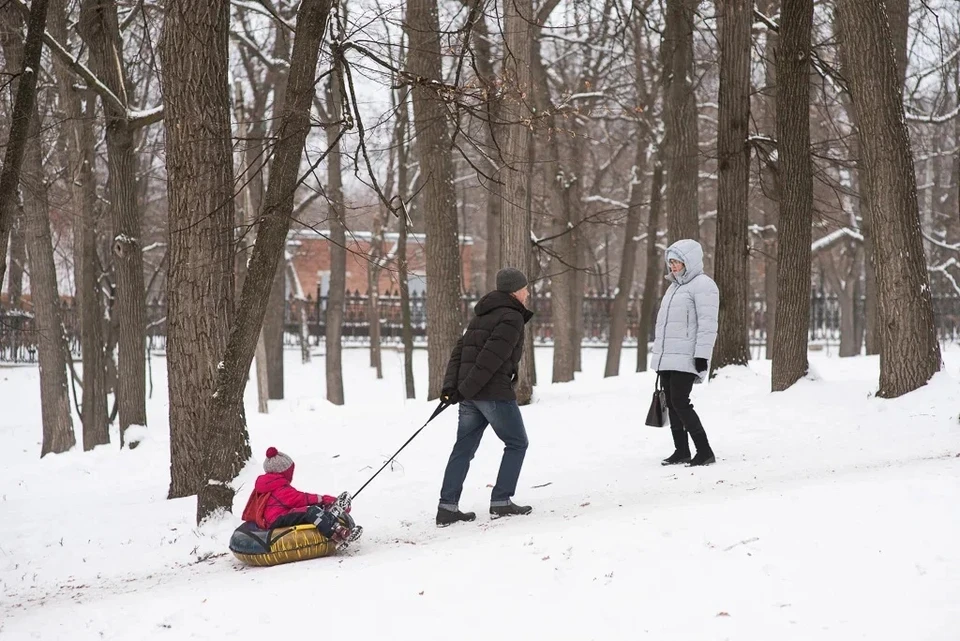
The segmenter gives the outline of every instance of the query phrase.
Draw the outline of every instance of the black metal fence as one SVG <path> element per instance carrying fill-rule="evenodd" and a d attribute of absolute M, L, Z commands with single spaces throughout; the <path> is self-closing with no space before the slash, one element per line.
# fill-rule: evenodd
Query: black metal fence
<path fill-rule="evenodd" d="M 0 309 L 0 361 L 34 362 L 36 358 L 37 331 L 32 314 L 16 310 L 8 311 Z M 319 344 L 325 333 L 325 311 L 328 297 L 309 298 L 305 301 L 287 301 L 285 312 L 285 341 L 289 344 L 299 343 L 303 326 L 311 344 Z M 839 343 L 841 331 L 841 303 L 835 295 L 817 294 L 811 298 L 809 339 L 812 344 Z M 613 298 L 611 293 L 588 292 L 582 299 L 583 344 L 588 345 L 605 345 L 608 339 Z M 347 292 L 342 335 L 346 342 L 368 342 L 370 333 L 369 296 L 358 292 Z M 942 342 L 960 342 L 960 295 L 943 295 L 933 297 L 938 335 Z M 381 338 L 384 343 L 397 343 L 401 341 L 402 323 L 400 297 L 398 291 L 379 295 L 378 303 Z M 165 304 L 151 302 L 147 307 L 147 342 L 151 349 L 165 349 Z M 548 294 L 531 302 L 537 314 L 532 326 L 538 343 L 552 342 L 551 300 Z M 767 335 L 765 304 L 762 300 L 753 300 L 748 318 L 750 341 L 755 346 L 765 344 Z M 415 339 L 420 343 L 426 340 L 428 322 L 425 296 L 414 294 L 410 299 L 411 322 Z M 63 308 L 63 325 L 71 351 L 79 356 L 80 336 L 78 310 L 66 302 Z M 625 344 L 636 344 L 639 333 L 639 297 L 630 297 Z M 462 297 L 461 312 L 466 323 L 480 294 L 469 293 Z M 863 322 L 864 306 L 860 300 L 854 309 L 861 327 Z"/>

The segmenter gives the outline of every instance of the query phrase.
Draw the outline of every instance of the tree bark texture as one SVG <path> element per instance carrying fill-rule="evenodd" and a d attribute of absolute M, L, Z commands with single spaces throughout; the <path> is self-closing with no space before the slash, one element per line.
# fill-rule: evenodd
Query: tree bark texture
<path fill-rule="evenodd" d="M 287 89 L 279 110 L 280 118 L 276 146 L 263 208 L 259 221 L 257 238 L 250 261 L 235 321 L 231 330 L 222 365 L 217 368 L 216 391 L 209 401 L 211 420 L 203 452 L 204 483 L 198 495 L 197 522 L 221 511 L 231 511 L 234 494 L 230 484 L 249 457 L 243 409 L 243 394 L 267 309 L 272 280 L 283 260 L 290 225 L 304 144 L 311 127 L 310 117 L 319 52 L 331 7 L 331 0 L 303 0 L 299 8 Z M 229 446 L 237 425 L 242 432 L 245 448 L 241 451 Z"/>
<path fill-rule="evenodd" d="M 531 185 L 532 137 L 529 123 L 533 117 L 535 105 L 527 101 L 531 98 L 531 75 L 533 7 L 531 0 L 516 0 L 505 5 L 503 22 L 505 49 L 503 67 L 503 85 L 501 103 L 501 115 L 506 135 L 503 147 L 503 202 L 501 212 L 501 265 L 522 269 L 529 275 L 531 260 Z M 529 403 L 532 397 L 533 377 L 532 349 L 525 346 L 524 355 L 521 361 L 516 391 L 520 404 Z M 528 327 L 527 336 L 531 334 Z"/>
<path fill-rule="evenodd" d="M 810 145 L 809 104 L 809 80 L 813 0 L 782 0 L 780 34 L 777 51 L 777 118 L 778 162 L 780 205 L 780 225 L 778 231 L 778 256 L 777 309 L 772 366 L 772 391 L 786 390 L 808 373 L 807 352 L 811 286 L 812 193 L 812 165 Z"/>
<path fill-rule="evenodd" d="M 339 140 L 343 90 L 340 77 L 335 72 L 331 77 L 328 98 L 328 110 L 332 121 L 338 125 L 327 128 L 328 159 L 328 184 L 326 190 L 329 198 L 330 260 L 330 279 L 326 315 L 326 355 L 325 359 L 327 400 L 334 405 L 343 405 L 345 401 L 342 367 L 342 326 L 345 309 L 346 275 L 346 244 L 345 209 L 342 178 L 342 154 Z"/>
<path fill-rule="evenodd" d="M 167 366 L 168 370 L 171 466 L 170 499 L 199 493 L 204 482 L 203 454 L 207 431 L 211 429 L 210 399 L 214 395 L 218 366 L 224 354 L 234 308 L 233 242 L 234 192 L 227 57 L 228 53 L 229 0 L 213 0 L 199 5 L 181 0 L 168 0 L 165 9 L 165 26 L 161 43 L 162 85 L 165 108 L 166 161 L 169 209 L 167 296 Z M 243 420 L 234 420 L 218 446 L 242 459 L 249 446 Z"/>
<path fill-rule="evenodd" d="M 902 102 L 902 89 L 891 32 L 883 5 L 862 0 L 841 0 L 838 5 L 843 47 L 850 62 L 849 80 L 854 108 L 858 114 L 861 151 L 871 185 L 870 202 L 874 222 L 878 298 L 881 335 L 879 397 L 897 397 L 923 386 L 940 369 L 942 362 L 936 332 L 930 288 L 922 242 L 914 165 Z"/>
<path fill-rule="evenodd" d="M 80 311 L 83 391 L 81 417 L 83 428 L 83 447 L 85 451 L 109 442 L 107 402 L 106 359 L 104 336 L 104 319 L 99 282 L 101 269 L 97 251 L 97 231 L 98 215 L 95 171 L 96 157 L 94 123 L 96 117 L 95 94 L 91 91 L 86 92 L 86 112 L 74 87 L 75 77 L 61 57 L 53 56 L 53 63 L 62 108 L 67 119 L 65 124 L 68 158 L 68 174 L 74 209 L 74 268 L 77 299 Z M 50 33 L 60 43 L 68 42 L 67 7 L 65 0 L 54 0 L 48 20 Z"/>
<path fill-rule="evenodd" d="M 698 0 L 666 0 L 666 22 L 662 45 L 665 134 L 667 192 L 666 199 L 670 243 L 686 238 L 699 240 L 698 181 L 699 176 L 698 123 L 697 106 L 693 83 L 693 26 Z"/>
<path fill-rule="evenodd" d="M 121 446 L 127 428 L 132 425 L 146 425 L 146 306 L 142 253 L 141 218 L 137 193 L 137 160 L 133 127 L 125 110 L 108 101 L 102 101 L 106 122 L 106 140 L 108 163 L 108 193 L 113 232 L 112 253 L 117 290 L 117 302 L 114 310 L 119 320 L 118 365 L 117 395 L 119 407 Z M 93 70 L 109 89 L 126 105 L 128 100 L 122 46 L 115 0 L 83 0 L 78 28 L 89 50 Z"/>
<path fill-rule="evenodd" d="M 450 134 L 448 129 L 447 112 L 441 97 L 429 83 L 442 81 L 441 33 L 439 24 L 437 0 L 409 0 L 406 9 L 406 30 L 409 40 L 408 69 L 417 79 L 412 91 L 416 140 L 422 178 L 425 184 L 422 194 L 426 240 L 426 262 L 429 380 L 428 401 L 439 397 L 448 360 L 462 332 L 460 247 Z"/>
<path fill-rule="evenodd" d="M 658 149 L 655 157 L 653 177 L 651 182 L 650 203 L 647 225 L 646 258 L 644 281 L 638 324 L 638 341 L 637 372 L 643 372 L 648 370 L 648 345 L 658 302 L 660 298 L 660 284 L 665 281 L 661 278 L 664 274 L 664 264 L 657 246 L 657 236 L 663 204 L 663 179 L 664 175 L 663 152 Z"/>
<path fill-rule="evenodd" d="M 717 5 L 720 12 L 720 55 L 718 147 L 718 200 L 716 254 L 716 280 L 720 294 L 718 335 L 713 357 L 713 370 L 732 365 L 746 365 L 750 357 L 748 338 L 747 313 L 749 281 L 748 260 L 749 189 L 750 149 L 748 145 L 751 89 L 750 68 L 752 39 L 753 5 L 752 0 L 718 0 Z"/>
<path fill-rule="evenodd" d="M 35 112 L 38 73 L 43 44 L 42 37 L 45 30 L 49 0 L 34 0 L 31 4 L 26 37 L 23 43 L 20 72 L 12 110 L 10 129 L 0 175 L 0 286 L 5 281 L 9 236 L 16 214 L 19 200 L 17 191 L 20 183 L 20 173 L 30 128 L 30 122 Z M 6 6 L 2 9 L 13 13 L 14 7 Z"/>

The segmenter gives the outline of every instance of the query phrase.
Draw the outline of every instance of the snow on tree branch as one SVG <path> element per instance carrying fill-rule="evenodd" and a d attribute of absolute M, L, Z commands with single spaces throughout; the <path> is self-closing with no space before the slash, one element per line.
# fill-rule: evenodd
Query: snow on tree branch
<path fill-rule="evenodd" d="M 929 124 L 944 124 L 960 116 L 960 104 L 951 111 L 941 116 L 931 116 L 916 114 L 905 110 L 905 119 L 909 122 L 913 122 Z"/>
<path fill-rule="evenodd" d="M 814 241 L 811 245 L 811 252 L 816 253 L 830 248 L 844 238 L 850 238 L 858 242 L 864 242 L 862 234 L 854 230 L 845 227 L 834 231 L 821 238 Z"/>

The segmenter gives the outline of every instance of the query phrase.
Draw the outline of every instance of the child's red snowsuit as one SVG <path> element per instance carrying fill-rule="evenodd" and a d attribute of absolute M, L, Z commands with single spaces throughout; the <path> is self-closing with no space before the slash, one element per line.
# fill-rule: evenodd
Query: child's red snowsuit
<path fill-rule="evenodd" d="M 292 464 L 287 470 L 281 473 L 266 473 L 259 476 L 256 481 L 254 490 L 242 514 L 242 520 L 254 522 L 261 529 L 269 529 L 278 518 L 288 514 L 305 512 L 310 505 L 320 505 L 325 508 L 336 502 L 336 498 L 328 495 L 318 495 L 299 491 L 291 485 L 294 468 Z"/>

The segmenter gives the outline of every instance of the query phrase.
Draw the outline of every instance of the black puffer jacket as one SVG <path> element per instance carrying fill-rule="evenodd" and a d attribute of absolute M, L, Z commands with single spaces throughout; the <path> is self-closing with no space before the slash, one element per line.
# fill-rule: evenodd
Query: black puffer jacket
<path fill-rule="evenodd" d="M 457 390 L 462 398 L 468 400 L 516 400 L 513 384 L 513 378 L 518 369 L 522 354 L 524 333 L 524 325 L 534 316 L 515 297 L 495 290 L 481 298 L 474 308 L 475 314 L 453 352 L 447 368 L 443 390 Z"/>

